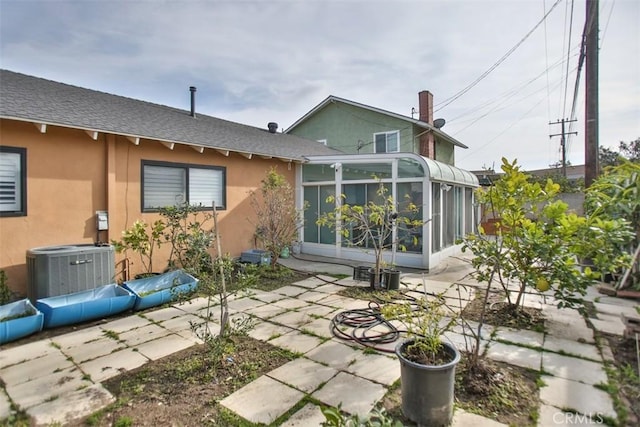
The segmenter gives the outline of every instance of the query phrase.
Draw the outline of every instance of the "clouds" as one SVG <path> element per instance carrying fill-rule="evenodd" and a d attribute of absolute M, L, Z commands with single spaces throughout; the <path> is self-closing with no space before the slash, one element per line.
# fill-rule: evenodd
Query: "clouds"
<path fill-rule="evenodd" d="M 0 1 L 0 63 L 3 68 L 116 94 L 189 109 L 189 86 L 196 85 L 198 112 L 261 127 L 274 120 L 285 128 L 331 94 L 408 116 L 417 104 L 417 92 L 426 89 L 434 93 L 436 106 L 474 81 L 522 38 L 552 6 L 556 0 L 347 1 L 86 1 Z M 446 130 L 471 148 L 457 152 L 458 165 L 472 170 L 499 160 L 502 155 L 520 158 L 526 167 L 537 168 L 559 160 L 558 141 L 550 140 L 548 134 L 557 132 L 547 124 L 568 113 L 564 101 L 567 83 L 572 96 L 579 41 L 584 19 L 584 1 L 576 1 L 568 77 L 566 64 L 567 26 L 571 3 L 563 0 L 544 23 L 509 58 L 466 94 L 435 113 L 447 119 Z M 639 39 L 640 6 L 633 0 L 600 0 L 604 39 L 601 54 L 601 143 L 640 137 Z M 582 162 L 578 149 L 569 158 L 575 165 Z"/>

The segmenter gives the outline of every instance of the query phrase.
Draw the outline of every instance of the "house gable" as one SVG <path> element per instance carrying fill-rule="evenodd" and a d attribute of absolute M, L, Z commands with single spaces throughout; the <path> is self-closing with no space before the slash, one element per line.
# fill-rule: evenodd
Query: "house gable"
<path fill-rule="evenodd" d="M 445 163 L 454 164 L 454 147 L 467 148 L 466 146 L 427 122 L 333 96 L 329 96 L 287 129 L 285 133 L 293 134 L 310 139 L 326 141 L 327 145 L 349 154 L 363 154 L 376 152 L 374 134 L 388 132 L 397 133 L 397 151 L 418 153 L 422 153 L 421 141 L 426 134 L 432 134 L 435 141 L 435 149 L 428 149 L 435 152 L 431 154 L 434 158 Z"/>

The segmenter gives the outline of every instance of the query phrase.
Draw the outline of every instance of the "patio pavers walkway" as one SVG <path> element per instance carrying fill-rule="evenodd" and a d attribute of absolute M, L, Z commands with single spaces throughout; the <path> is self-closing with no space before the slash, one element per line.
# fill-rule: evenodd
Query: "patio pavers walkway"
<path fill-rule="evenodd" d="M 400 365 L 393 353 L 378 353 L 350 341 L 340 340 L 329 333 L 330 320 L 340 311 L 367 307 L 367 302 L 337 295 L 345 286 L 364 285 L 351 279 L 336 280 L 327 275 L 304 280 L 272 292 L 257 291 L 234 298 L 230 304 L 235 316 L 254 316 L 256 323 L 248 335 L 299 353 L 300 357 L 266 374 L 222 400 L 220 404 L 249 421 L 269 424 L 277 420 L 285 426 L 318 426 L 324 419 L 316 402 L 341 407 L 346 411 L 363 415 L 370 411 L 400 377 Z M 88 415 L 114 401 L 113 396 L 100 385 L 101 381 L 201 342 L 191 331 L 191 322 L 205 322 L 207 299 L 199 298 L 189 303 L 171 306 L 111 321 L 102 325 L 5 349 L 0 352 L 0 377 L 5 386 L 0 392 L 0 420 L 11 415 L 11 401 L 32 416 L 37 424 L 46 425 Z M 575 310 L 558 310 L 549 304 L 550 299 L 533 295 L 526 300 L 543 309 L 549 326 L 546 333 L 487 327 L 481 342 L 489 357 L 543 372 L 540 393 L 541 402 L 538 425 L 569 425 L 576 420 L 568 417 L 565 411 L 572 410 L 596 419 L 602 416 L 616 418 L 610 396 L 596 386 L 607 382 L 602 355 L 595 345 L 593 331 Z M 448 299 L 466 304 L 472 297 L 473 289 L 467 276 L 469 270 L 460 259 L 451 258 L 450 267 L 427 275 L 427 291 L 431 293 L 445 292 Z M 612 318 L 618 299 L 599 298 L 595 308 L 603 314 L 603 322 L 590 322 L 605 331 L 619 330 Z M 477 425 L 496 426 L 502 424 L 456 409 L 453 426 Z M 414 273 L 402 277 L 417 292 L 422 291 L 422 276 Z M 464 349 L 465 339 L 460 328 L 446 334 L 459 348 Z M 215 311 L 209 324 L 215 334 L 218 327 Z M 464 281 L 468 286 L 458 288 L 449 286 L 455 281 Z M 604 346 L 605 359 L 611 359 L 610 349 Z M 311 398 L 309 403 L 301 404 L 306 395 Z M 384 346 L 391 351 L 396 342 Z M 629 311 L 628 301 L 620 305 Z M 329 265 L 324 265 L 321 271 L 329 271 Z"/>

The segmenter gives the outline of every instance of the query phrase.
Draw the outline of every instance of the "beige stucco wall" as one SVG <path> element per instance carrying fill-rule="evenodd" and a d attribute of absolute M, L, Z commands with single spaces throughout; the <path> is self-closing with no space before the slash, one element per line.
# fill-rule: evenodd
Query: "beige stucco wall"
<path fill-rule="evenodd" d="M 51 126 L 42 135 L 32 123 L 2 120 L 0 124 L 0 145 L 27 148 L 27 216 L 15 217 L 0 217 L 0 268 L 6 272 L 10 288 L 22 295 L 27 294 L 26 253 L 29 248 L 66 244 L 91 243 L 97 240 L 95 217 L 96 210 L 107 210 L 109 214 L 109 231 L 100 233 L 101 242 L 119 238 L 122 231 L 139 218 L 151 223 L 160 215 L 141 212 L 140 171 L 142 160 L 155 160 L 226 167 L 226 181 L 227 209 L 219 212 L 219 224 L 223 252 L 237 257 L 240 252 L 253 246 L 253 226 L 249 219 L 255 215 L 249 203 L 248 192 L 258 188 L 267 171 L 273 166 L 294 183 L 294 168 L 289 169 L 282 161 L 257 157 L 249 159 L 233 153 L 227 157 L 214 150 L 205 150 L 202 154 L 185 145 L 176 145 L 173 151 L 156 141 L 142 140 L 138 146 L 119 136 L 100 134 L 97 141 L 92 140 L 84 131 Z M 161 250 L 154 259 L 154 265 L 164 267 L 169 250 Z M 132 257 L 132 275 L 139 264 L 137 257 Z M 116 262 L 123 258 L 117 254 Z"/>

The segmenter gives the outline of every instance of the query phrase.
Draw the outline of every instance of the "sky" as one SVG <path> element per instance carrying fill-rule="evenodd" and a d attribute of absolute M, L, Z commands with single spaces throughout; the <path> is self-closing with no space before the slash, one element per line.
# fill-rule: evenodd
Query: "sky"
<path fill-rule="evenodd" d="M 273 120 L 283 131 L 330 95 L 408 116 L 418 107 L 418 92 L 428 90 L 434 94 L 435 117 L 447 121 L 442 130 L 470 148 L 456 148 L 456 166 L 470 170 L 500 167 L 500 158 L 515 159 L 527 170 L 544 168 L 561 161 L 560 140 L 561 125 L 548 123 L 571 118 L 572 110 L 577 121 L 567 124 L 566 132 L 578 132 L 567 136 L 567 159 L 572 165 L 584 164 L 584 71 L 581 76 L 574 111 L 573 107 L 580 45 L 585 19 L 585 0 L 331 0 L 189 1 L 83 0 L 68 1 L 0 0 L 0 68 L 123 96 L 188 110 L 190 106 L 189 86 L 197 86 L 196 112 L 262 128 Z M 616 150 L 620 141 L 628 142 L 640 137 L 640 0 L 600 0 L 599 95 L 599 144 Z"/>

